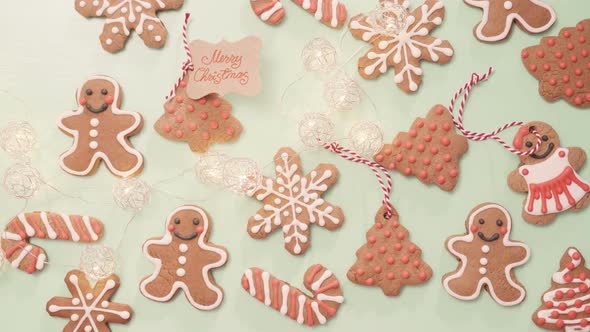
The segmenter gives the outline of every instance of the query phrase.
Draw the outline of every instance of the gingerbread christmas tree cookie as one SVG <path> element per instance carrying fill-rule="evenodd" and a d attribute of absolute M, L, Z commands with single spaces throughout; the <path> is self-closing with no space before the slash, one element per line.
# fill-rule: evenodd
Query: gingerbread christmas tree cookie
<path fill-rule="evenodd" d="M 367 243 L 357 250 L 356 254 L 357 260 L 347 273 L 348 279 L 354 283 L 365 286 L 379 286 L 386 296 L 398 296 L 402 288 L 407 285 L 417 285 L 428 281 L 432 276 L 432 268 L 421 259 L 422 250 L 409 240 L 409 231 L 399 223 L 399 216 L 395 210 L 389 219 L 385 218 L 386 208 L 381 208 L 377 213 L 374 224 L 366 235 Z"/>
<path fill-rule="evenodd" d="M 484 288 L 498 304 L 505 306 L 511 306 L 519 304 L 525 299 L 526 293 L 524 288 L 516 278 L 513 269 L 526 263 L 530 256 L 530 249 L 523 243 L 510 240 L 510 235 L 512 228 L 512 218 L 506 209 L 496 203 L 484 203 L 474 208 L 470 213 L 465 224 L 468 233 L 463 235 L 453 236 L 448 239 L 446 245 L 449 252 L 458 259 L 460 263 L 456 270 L 443 276 L 443 286 L 450 295 L 461 300 L 472 300 L 478 298 Z"/>
<path fill-rule="evenodd" d="M 293 150 L 287 147 L 279 149 L 274 158 L 276 175 L 276 179 L 263 178 L 259 187 L 248 194 L 265 205 L 248 221 L 247 230 L 251 237 L 258 239 L 265 238 L 279 228 L 283 231 L 285 249 L 294 255 L 304 254 L 310 245 L 309 238 L 312 224 L 331 230 L 335 230 L 341 226 L 344 220 L 342 209 L 333 205 L 321 198 L 322 194 L 335 184 L 338 178 L 338 170 L 333 164 L 321 164 L 307 175 L 303 175 L 299 155 Z"/>
<path fill-rule="evenodd" d="M 390 170 L 395 170 L 407 176 L 414 176 L 426 184 L 435 184 L 445 191 L 452 191 L 457 183 L 459 175 L 459 161 L 468 148 L 467 139 L 455 132 L 452 116 L 443 105 L 437 105 L 431 109 L 426 118 L 419 118 L 415 120 L 408 132 L 402 132 L 397 135 L 392 144 L 385 144 L 381 151 L 374 158 L 378 163 Z"/>
<path fill-rule="evenodd" d="M 165 112 L 154 125 L 155 130 L 162 136 L 167 139 L 187 142 L 192 151 L 200 153 L 206 152 L 211 144 L 227 142 L 237 139 L 242 131 L 242 124 L 231 114 L 232 105 L 220 96 L 213 94 L 194 100 L 187 96 L 186 89 L 190 75 L 185 75 L 184 79 L 176 89 L 174 97 L 168 99 L 164 105 Z"/>
<path fill-rule="evenodd" d="M 577 331 L 586 331 L 590 330 L 590 298 L 589 294 L 590 284 L 590 271 L 585 265 L 585 260 L 576 248 L 568 248 L 560 262 L 559 270 L 551 276 L 551 288 L 544 293 L 541 298 L 542 304 L 532 316 L 534 323 L 541 328 L 548 330 L 572 332 Z"/>

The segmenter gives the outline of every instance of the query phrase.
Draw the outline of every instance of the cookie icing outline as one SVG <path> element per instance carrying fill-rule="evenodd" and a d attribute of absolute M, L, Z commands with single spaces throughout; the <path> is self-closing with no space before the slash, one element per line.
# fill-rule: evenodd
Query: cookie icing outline
<path fill-rule="evenodd" d="M 126 141 L 126 136 L 135 131 L 142 123 L 142 119 L 138 112 L 129 112 L 119 109 L 116 104 L 120 97 L 120 86 L 115 80 L 106 76 L 99 75 L 88 78 L 77 91 L 77 101 L 79 105 L 77 111 L 63 113 L 59 118 L 57 124 L 60 129 L 73 136 L 74 141 L 70 149 L 60 156 L 60 167 L 72 175 L 85 176 L 89 174 L 96 167 L 96 163 L 101 159 L 105 162 L 106 167 L 115 175 L 124 178 L 134 175 L 143 165 L 144 160 L 142 154 L 136 149 L 131 147 Z M 84 111 L 84 106 L 79 104 L 80 97 L 82 92 L 82 87 L 88 82 L 93 80 L 104 80 L 114 85 L 115 92 L 113 97 L 114 101 L 111 107 L 113 114 L 120 115 L 130 115 L 134 117 L 135 121 L 133 125 L 129 128 L 120 132 L 116 138 L 120 145 L 129 153 L 137 157 L 138 162 L 133 168 L 127 171 L 119 171 L 113 166 L 108 156 L 100 150 L 95 151 L 87 169 L 83 171 L 76 171 L 71 169 L 64 164 L 64 159 L 75 152 L 78 146 L 80 131 L 68 128 L 62 122 L 68 118 L 82 114 Z"/>
<path fill-rule="evenodd" d="M 490 296 L 499 304 L 505 306 L 512 306 L 521 303 L 524 299 L 526 295 L 526 290 L 512 279 L 511 270 L 516 267 L 523 265 L 530 259 L 530 249 L 526 244 L 509 240 L 509 236 L 512 226 L 512 218 L 505 208 L 497 204 L 486 204 L 470 214 L 467 228 L 469 233 L 467 235 L 454 237 L 447 243 L 447 248 L 454 256 L 459 258 L 461 262 L 461 267 L 459 271 L 443 279 L 443 285 L 446 291 L 452 296 L 461 300 L 472 300 L 480 296 L 483 285 L 487 285 Z M 506 279 L 511 286 L 519 290 L 521 295 L 517 300 L 510 302 L 505 302 L 497 297 L 492 283 L 486 275 L 479 280 L 475 293 L 467 297 L 454 293 L 449 286 L 449 282 L 458 278 L 462 277 L 467 265 L 468 257 L 459 253 L 453 249 L 453 244 L 458 241 L 462 241 L 471 243 L 474 239 L 474 233 L 469 231 L 474 221 L 475 216 L 482 212 L 494 208 L 499 210 L 504 214 L 507 219 L 507 232 L 503 239 L 503 245 L 509 247 L 520 247 L 526 249 L 526 256 L 520 261 L 509 264 L 504 269 Z"/>
<path fill-rule="evenodd" d="M 222 256 L 218 261 L 204 266 L 201 272 L 207 288 L 211 290 L 217 294 L 217 300 L 213 304 L 205 306 L 194 301 L 190 294 L 189 287 L 185 282 L 177 280 L 173 283 L 170 291 L 166 296 L 160 297 L 153 296 L 146 290 L 146 286 L 159 276 L 162 266 L 162 260 L 152 257 L 148 252 L 148 247 L 152 245 L 168 245 L 172 243 L 172 235 L 168 230 L 161 239 L 152 239 L 145 242 L 142 249 L 144 256 L 150 260 L 156 267 L 155 272 L 140 283 L 140 292 L 148 299 L 158 302 L 166 302 L 173 298 L 178 290 L 182 288 L 187 299 L 192 306 L 200 310 L 211 310 L 217 308 L 221 303 L 223 299 L 223 292 L 220 287 L 213 284 L 209 277 L 209 270 L 220 267 L 226 264 L 228 257 L 227 253 L 221 249 L 207 245 L 204 241 L 204 235 L 208 232 L 210 220 L 204 210 L 196 206 L 184 205 L 174 210 L 166 219 L 165 226 L 169 224 L 173 216 L 180 211 L 185 210 L 191 210 L 200 214 L 204 221 L 204 229 L 197 241 L 199 247 L 204 250 L 208 251 L 212 251 Z"/>

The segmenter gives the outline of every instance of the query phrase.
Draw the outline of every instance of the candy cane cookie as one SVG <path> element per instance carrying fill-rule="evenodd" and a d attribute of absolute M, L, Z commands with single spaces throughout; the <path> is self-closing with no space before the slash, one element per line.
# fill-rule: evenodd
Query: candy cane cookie
<path fill-rule="evenodd" d="M 87 216 L 59 214 L 47 212 L 31 212 L 19 214 L 11 220 L 0 235 L 0 245 L 5 254 L 5 256 L 12 266 L 30 274 L 42 270 L 47 262 L 47 255 L 44 249 L 29 242 L 32 238 L 69 241 L 78 242 L 96 242 L 102 237 L 103 229 L 103 225 L 99 220 Z"/>
<path fill-rule="evenodd" d="M 257 16 L 264 22 L 271 25 L 275 25 L 280 23 L 284 17 L 285 13 L 282 4 L 279 0 L 250 0 L 250 4 L 252 9 Z"/>
<path fill-rule="evenodd" d="M 313 298 L 284 281 L 273 276 L 268 272 L 258 268 L 251 268 L 246 270 L 242 278 L 242 286 L 251 296 L 301 324 L 312 326 L 325 323 L 335 315 L 344 300 L 338 279 L 330 271 L 320 264 L 315 264 L 308 269 L 304 275 L 304 286 L 313 293 Z"/>
<path fill-rule="evenodd" d="M 339 29 L 343 26 L 347 18 L 347 11 L 345 6 L 339 0 L 291 0 L 310 13 L 313 14 L 315 19 L 332 28 Z"/>

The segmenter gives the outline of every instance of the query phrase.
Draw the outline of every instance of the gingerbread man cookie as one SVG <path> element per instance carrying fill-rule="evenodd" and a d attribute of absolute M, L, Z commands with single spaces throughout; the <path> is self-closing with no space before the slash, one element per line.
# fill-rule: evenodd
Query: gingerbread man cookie
<path fill-rule="evenodd" d="M 212 269 L 218 268 L 226 264 L 228 257 L 226 249 L 208 242 L 211 226 L 210 219 L 206 211 L 196 206 L 186 205 L 178 208 L 171 213 L 165 223 L 167 231 L 163 238 L 152 238 L 143 244 L 143 254 L 157 266 L 153 274 L 144 278 L 140 284 L 140 291 L 148 299 L 159 302 L 169 302 L 179 290 L 183 290 L 187 299 L 191 305 L 200 310 L 211 310 L 217 308 L 223 300 L 223 290 L 216 284 L 212 274 Z"/>
<path fill-rule="evenodd" d="M 91 287 L 84 273 L 78 270 L 73 270 L 66 275 L 65 282 L 73 297 L 55 297 L 48 301 L 46 309 L 50 316 L 55 317 L 67 318 L 71 321 L 63 328 L 63 332 L 110 332 L 109 323 L 127 324 L 131 319 L 133 312 L 129 305 L 110 302 L 111 298 L 120 286 L 120 282 L 118 276 L 112 275 L 106 278 L 99 280 L 94 287 Z"/>
<path fill-rule="evenodd" d="M 435 0 L 427 0 L 411 12 L 406 11 L 411 2 L 398 0 L 380 0 L 382 7 L 390 10 L 386 19 L 372 14 L 360 14 L 352 18 L 349 24 L 350 31 L 355 38 L 373 44 L 373 48 L 360 58 L 358 64 L 358 69 L 361 76 L 366 79 L 374 79 L 387 72 L 389 67 L 393 67 L 395 74 L 394 80 L 398 87 L 407 93 L 416 92 L 421 84 L 423 71 L 419 63 L 424 60 L 440 64 L 444 64 L 450 61 L 454 51 L 449 41 L 439 39 L 430 35 L 430 32 L 442 23 L 445 11 L 443 1 Z M 391 30 L 390 26 L 399 25 L 399 31 Z M 393 24 L 392 19 L 398 23 Z"/>
<path fill-rule="evenodd" d="M 142 171 L 144 160 L 143 155 L 132 146 L 128 138 L 142 130 L 143 122 L 142 116 L 135 112 L 127 112 L 120 109 L 122 98 L 122 93 L 118 83 L 110 77 L 104 76 L 95 76 L 86 81 L 77 91 L 78 109 L 72 112 L 65 113 L 58 119 L 58 126 L 64 133 L 75 138 L 72 147 L 60 157 L 60 166 L 67 172 L 74 175 L 83 176 L 92 174 L 98 167 L 102 159 L 110 172 L 119 177 L 129 177 L 137 174 Z"/>
<path fill-rule="evenodd" d="M 112 53 L 122 50 L 125 44 L 130 35 L 130 30 L 135 30 L 143 40 L 146 46 L 153 48 L 161 48 L 165 44 L 167 31 L 163 24 L 157 16 L 158 11 L 177 9 L 183 4 L 184 0 L 74 0 L 76 10 L 85 17 L 106 17 L 106 19 L 100 39 L 103 49 Z"/>
<path fill-rule="evenodd" d="M 497 303 L 504 306 L 512 306 L 521 303 L 526 295 L 526 291 L 516 278 L 513 269 L 524 264 L 528 261 L 530 254 L 529 247 L 520 242 L 510 241 L 510 235 L 512 224 L 511 217 L 507 210 L 498 204 L 490 203 L 484 203 L 474 208 L 470 213 L 466 221 L 467 234 L 450 237 L 446 243 L 447 250 L 461 262 L 454 272 L 447 273 L 442 279 L 445 290 L 454 297 L 461 300 L 474 300 L 480 295 L 482 288 L 486 289 Z"/>
<path fill-rule="evenodd" d="M 533 129 L 541 135 L 542 143 L 537 152 L 528 156 L 520 156 L 520 163 L 517 169 L 511 172 L 508 178 L 508 184 L 512 190 L 528 194 L 524 204 L 523 217 L 527 222 L 540 225 L 549 224 L 559 213 L 569 210 L 577 211 L 586 207 L 590 201 L 590 184 L 582 179 L 576 172 L 582 167 L 586 160 L 586 152 L 578 147 L 562 147 L 557 132 L 548 124 L 541 122 L 532 122 L 522 126 L 513 141 L 514 147 L 522 151 L 531 150 L 538 138 L 532 133 Z"/>
<path fill-rule="evenodd" d="M 540 33 L 545 31 L 551 27 L 556 20 L 556 16 L 552 7 L 540 0 L 464 0 L 466 4 L 483 9 L 483 15 L 482 20 L 474 29 L 474 34 L 477 39 L 484 42 L 497 42 L 505 39 L 509 36 L 513 23 L 530 33 Z"/>

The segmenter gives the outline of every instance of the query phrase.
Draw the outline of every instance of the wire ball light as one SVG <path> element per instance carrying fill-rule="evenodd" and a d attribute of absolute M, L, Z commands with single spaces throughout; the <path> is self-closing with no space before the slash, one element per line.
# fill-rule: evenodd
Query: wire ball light
<path fill-rule="evenodd" d="M 27 121 L 15 121 L 11 122 L 0 130 L 0 148 L 6 152 L 11 157 L 19 159 L 26 157 L 35 147 L 38 141 L 36 133 L 33 127 Z"/>
<path fill-rule="evenodd" d="M 113 197 L 116 204 L 121 208 L 126 210 L 130 210 L 136 213 L 140 211 L 149 203 L 151 196 L 151 189 L 148 184 L 136 177 L 122 178 L 113 185 Z"/>
<path fill-rule="evenodd" d="M 11 196 L 22 199 L 29 199 L 36 195 L 43 183 L 41 176 L 38 170 L 26 163 L 17 163 L 7 169 L 4 174 L 2 185 L 6 192 Z"/>
<path fill-rule="evenodd" d="M 84 272 L 88 278 L 95 280 L 103 279 L 115 273 L 117 268 L 117 255 L 114 249 L 101 245 L 89 245 L 82 252 L 80 260 L 80 270 Z"/>

